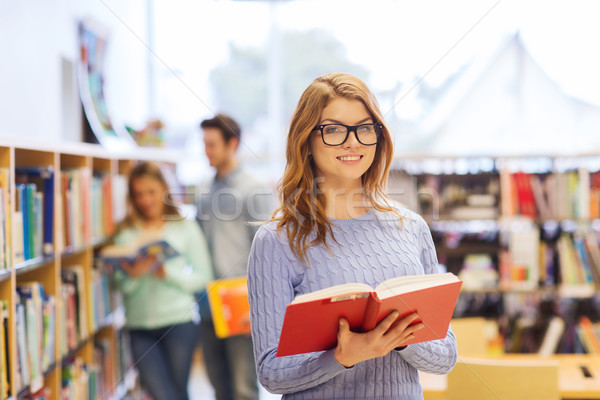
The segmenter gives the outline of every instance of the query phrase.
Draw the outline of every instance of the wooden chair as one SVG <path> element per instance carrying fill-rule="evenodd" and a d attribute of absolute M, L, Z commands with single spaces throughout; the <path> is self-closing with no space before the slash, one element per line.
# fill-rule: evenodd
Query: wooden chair
<path fill-rule="evenodd" d="M 489 340 L 498 335 L 498 327 L 496 321 L 489 321 L 481 317 L 468 317 L 464 318 L 454 318 L 451 322 L 451 328 L 456 337 L 457 344 L 457 348 L 459 356 L 465 356 L 482 357 L 488 355 L 488 344 Z"/>
<path fill-rule="evenodd" d="M 460 357 L 453 370 L 448 374 L 446 398 L 450 400 L 559 400 L 558 374 L 559 368 L 559 362 L 550 360 L 512 360 L 490 359 L 480 359 Z"/>

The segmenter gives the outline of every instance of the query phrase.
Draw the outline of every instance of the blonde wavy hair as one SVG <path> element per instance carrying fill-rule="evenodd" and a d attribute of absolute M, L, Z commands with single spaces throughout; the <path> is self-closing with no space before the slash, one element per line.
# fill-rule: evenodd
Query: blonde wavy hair
<path fill-rule="evenodd" d="M 309 153 L 309 138 L 315 127 L 319 123 L 322 111 L 335 98 L 343 98 L 360 101 L 366 108 L 375 122 L 380 123 L 383 127 L 377 144 L 374 158 L 371 165 L 361 178 L 365 201 L 376 210 L 395 213 L 402 219 L 398 212 L 390 206 L 385 190 L 389 171 L 393 155 L 393 145 L 389 131 L 384 121 L 375 96 L 361 80 L 351 75 L 343 73 L 330 73 L 314 80 L 302 94 L 292 118 L 286 144 L 286 164 L 283 176 L 278 184 L 280 207 L 274 212 L 272 220 L 277 221 L 277 230 L 285 229 L 292 251 L 302 261 L 308 265 L 307 248 L 313 245 L 322 244 L 329 250 L 326 240 L 328 232 L 334 241 L 332 223 L 326 215 L 326 199 L 323 193 L 319 192 L 316 177 L 316 167 Z M 314 230 L 316 234 L 315 238 L 307 244 L 309 234 Z"/>

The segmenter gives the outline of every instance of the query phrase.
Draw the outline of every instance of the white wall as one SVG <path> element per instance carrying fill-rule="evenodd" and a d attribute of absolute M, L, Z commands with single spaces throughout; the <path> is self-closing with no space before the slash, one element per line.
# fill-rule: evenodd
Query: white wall
<path fill-rule="evenodd" d="M 71 111 L 63 112 L 64 105 L 79 105 L 62 97 L 64 90 L 69 88 L 68 82 L 63 82 L 64 60 L 75 62 L 78 58 L 77 24 L 80 19 L 90 17 L 110 30 L 106 62 L 106 99 L 115 124 L 121 121 L 135 126 L 144 123 L 147 115 L 147 73 L 146 47 L 136 36 L 146 43 L 146 0 L 18 0 L 0 0 L 0 137 L 23 137 L 45 141 L 76 140 L 80 139 L 80 132 L 74 132 L 81 125 L 75 122 L 80 117 Z M 63 120 L 72 117 L 72 122 Z"/>

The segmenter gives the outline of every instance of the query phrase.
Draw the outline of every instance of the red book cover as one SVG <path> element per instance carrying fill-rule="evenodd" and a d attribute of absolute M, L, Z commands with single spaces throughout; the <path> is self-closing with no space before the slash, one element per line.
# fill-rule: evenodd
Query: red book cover
<path fill-rule="evenodd" d="M 425 327 L 415 333 L 415 338 L 406 344 L 411 344 L 445 338 L 459 294 L 462 283 L 456 276 L 450 273 L 395 278 L 384 282 L 374 289 L 362 284 L 351 284 L 341 285 L 300 296 L 287 306 L 277 352 L 278 357 L 331 349 L 337 345 L 338 321 L 341 316 L 347 319 L 353 332 L 362 332 L 371 330 L 392 311 L 397 310 L 401 318 L 415 311 L 420 316 L 413 324 L 423 321 Z"/>
<path fill-rule="evenodd" d="M 535 218 L 537 215 L 535 200 L 532 188 L 529 174 L 521 172 L 518 172 L 514 174 L 516 186 L 519 205 L 520 214 L 524 216 Z"/>

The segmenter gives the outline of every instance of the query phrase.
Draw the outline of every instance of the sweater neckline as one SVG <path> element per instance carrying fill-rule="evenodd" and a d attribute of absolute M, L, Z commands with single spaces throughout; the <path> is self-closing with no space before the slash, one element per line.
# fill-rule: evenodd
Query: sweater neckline
<path fill-rule="evenodd" d="M 375 217 L 375 214 L 372 207 L 367 212 L 360 216 L 355 218 L 344 219 L 340 218 L 329 218 L 330 222 L 334 223 L 336 225 L 346 225 L 355 223 L 361 221 L 374 219 L 372 218 Z"/>

